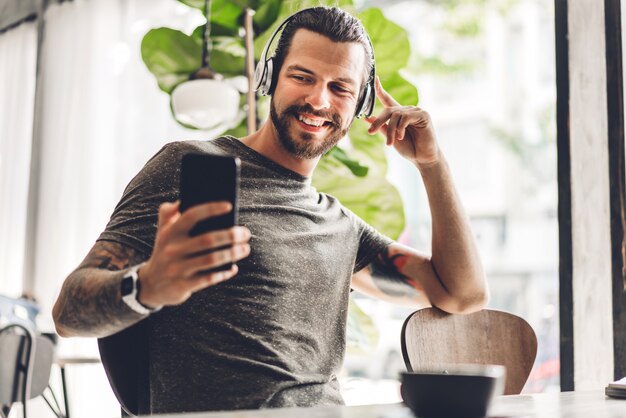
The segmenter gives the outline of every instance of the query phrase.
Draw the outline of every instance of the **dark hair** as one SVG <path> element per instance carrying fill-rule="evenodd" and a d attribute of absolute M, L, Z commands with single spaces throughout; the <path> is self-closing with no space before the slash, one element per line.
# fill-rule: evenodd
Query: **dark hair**
<path fill-rule="evenodd" d="M 306 29 L 324 36 L 335 42 L 356 42 L 362 45 L 366 54 L 366 61 L 362 91 L 369 80 L 374 62 L 374 57 L 370 40 L 361 22 L 356 18 L 344 10 L 334 7 L 323 7 L 319 6 L 303 10 L 293 15 L 291 20 L 287 23 L 282 31 L 273 56 L 273 86 L 276 86 L 279 72 L 291 46 L 291 42 L 297 30 Z"/>

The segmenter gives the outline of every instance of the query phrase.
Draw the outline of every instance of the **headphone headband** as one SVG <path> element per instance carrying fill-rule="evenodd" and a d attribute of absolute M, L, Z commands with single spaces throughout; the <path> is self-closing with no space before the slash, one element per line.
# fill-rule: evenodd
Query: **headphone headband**
<path fill-rule="evenodd" d="M 254 90 L 259 92 L 262 95 L 271 95 L 275 87 L 274 76 L 274 56 L 267 58 L 267 55 L 274 39 L 281 30 L 299 14 L 311 9 L 304 9 L 294 13 L 285 19 L 273 32 L 263 49 L 258 63 L 255 69 L 254 84 Z M 366 31 L 364 30 L 365 35 L 369 43 L 372 56 L 372 67 L 368 79 L 355 109 L 355 115 L 358 119 L 363 116 L 369 117 L 373 111 L 375 103 L 375 65 L 373 44 Z"/>

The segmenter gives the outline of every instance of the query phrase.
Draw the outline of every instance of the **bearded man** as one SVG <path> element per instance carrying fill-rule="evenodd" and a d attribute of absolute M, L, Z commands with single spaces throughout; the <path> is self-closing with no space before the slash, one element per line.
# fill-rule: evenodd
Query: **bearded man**
<path fill-rule="evenodd" d="M 447 163 L 437 143 L 431 118 L 422 108 L 400 105 L 385 91 L 375 76 L 372 45 L 360 21 L 338 8 L 317 7 L 298 12 L 285 22 L 273 57 L 261 61 L 256 80 L 260 90 L 272 96 L 270 118 L 257 132 L 240 139 L 227 136 L 208 141 L 190 141 L 168 144 L 151 159 L 127 187 L 106 228 L 80 266 L 66 280 L 53 310 L 57 331 L 61 336 L 93 336 L 105 341 L 141 327 L 141 349 L 133 345 L 146 365 L 146 379 L 138 395 L 138 413 L 157 413 L 342 404 L 337 377 L 344 358 L 348 301 L 351 289 L 384 296 L 384 282 L 403 283 L 415 293 L 424 294 L 432 304 L 449 312 L 469 312 L 484 307 L 488 293 L 483 271 L 467 219 L 455 191 Z M 334 198 L 311 187 L 311 176 L 320 158 L 344 136 L 358 115 L 369 115 L 376 95 L 385 107 L 379 115 L 366 118 L 370 133 L 384 132 L 388 144 L 416 167 L 425 183 L 432 214 L 432 255 L 403 246 L 378 233 Z M 240 225 L 190 238 L 189 231 L 198 221 L 230 212 L 231 206 L 223 201 L 198 205 L 180 214 L 178 202 L 181 158 L 188 153 L 227 154 L 241 158 Z M 121 295 L 121 282 L 131 275 L 140 286 L 134 303 L 127 303 Z M 225 271 L 210 270 L 232 261 L 234 267 Z"/>

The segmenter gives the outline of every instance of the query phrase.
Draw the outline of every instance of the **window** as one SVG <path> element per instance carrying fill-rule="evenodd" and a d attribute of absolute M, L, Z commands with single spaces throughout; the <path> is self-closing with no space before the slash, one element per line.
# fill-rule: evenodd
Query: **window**
<path fill-rule="evenodd" d="M 391 1 L 379 3 L 385 15 L 406 29 L 411 39 L 413 58 L 405 74 L 418 88 L 421 106 L 431 114 L 440 144 L 450 164 L 458 189 L 471 221 L 486 270 L 491 292 L 490 308 L 512 312 L 526 319 L 534 329 L 539 339 L 537 360 L 524 392 L 559 390 L 558 276 L 558 249 L 555 96 L 554 20 L 553 1 L 518 0 L 510 2 L 487 1 L 441 2 L 419 1 Z M 406 206 L 407 228 L 400 240 L 416 248 L 430 249 L 430 214 L 426 196 L 417 171 L 391 150 L 389 178 L 401 190 Z M 351 372 L 353 376 L 363 376 L 375 379 L 394 377 L 403 366 L 401 362 L 396 370 L 374 370 L 373 364 L 381 365 L 387 360 L 392 368 L 392 352 L 399 352 L 399 334 L 386 335 L 381 328 L 381 339 L 365 369 Z M 364 310 L 372 313 L 375 321 L 393 328 L 394 316 L 382 308 L 369 309 L 370 301 L 363 301 Z M 354 403 L 379 402 L 382 395 L 361 395 L 354 398 Z M 399 400 L 396 386 L 388 386 L 388 401 Z M 385 386 L 380 383 L 367 383 L 378 391 Z M 359 390 L 349 390 L 348 397 Z M 347 359 L 349 367 L 355 360 Z M 356 389 L 353 381 L 349 389 Z"/>

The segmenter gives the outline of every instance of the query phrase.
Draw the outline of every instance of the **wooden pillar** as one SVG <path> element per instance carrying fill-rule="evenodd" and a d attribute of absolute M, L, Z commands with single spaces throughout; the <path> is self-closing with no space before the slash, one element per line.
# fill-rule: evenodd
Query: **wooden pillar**
<path fill-rule="evenodd" d="M 593 0 L 567 1 L 568 96 L 569 126 L 569 183 L 571 203 L 571 254 L 560 254 L 570 259 L 571 272 L 561 271 L 561 285 L 572 290 L 570 296 L 561 292 L 561 321 L 562 331 L 571 332 L 562 341 L 562 367 L 572 372 L 571 381 L 562 381 L 562 388 L 580 390 L 603 387 L 614 375 L 613 347 L 612 274 L 610 207 L 607 80 L 604 2 Z M 568 354 L 564 346 L 566 338 L 570 337 L 571 359 L 563 356 Z M 565 176 L 560 174 L 560 188 L 569 187 L 561 181 Z M 571 321 L 569 330 L 562 327 Z M 559 158 L 568 158 L 562 154 L 559 148 Z M 567 227 L 561 223 L 560 228 Z"/>

